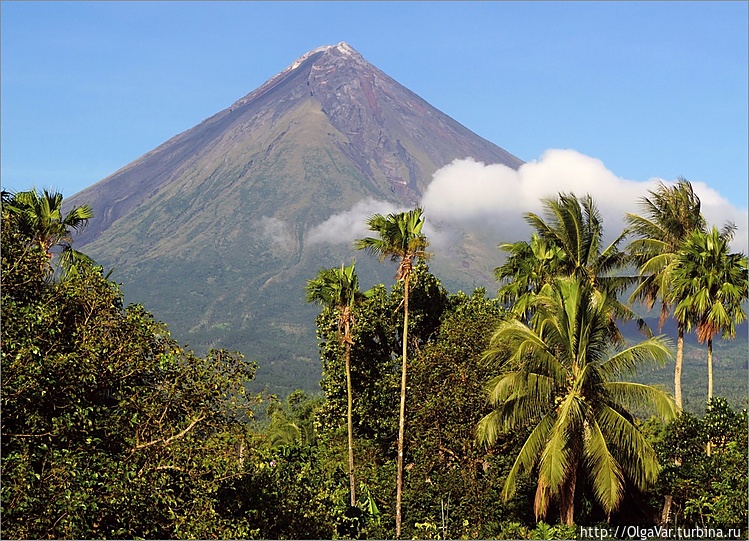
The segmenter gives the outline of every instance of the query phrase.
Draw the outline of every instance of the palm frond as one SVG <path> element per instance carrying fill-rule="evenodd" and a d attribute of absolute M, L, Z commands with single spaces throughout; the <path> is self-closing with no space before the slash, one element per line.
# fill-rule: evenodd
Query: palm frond
<path fill-rule="evenodd" d="M 661 336 L 651 338 L 616 353 L 607 360 L 601 364 L 601 371 L 608 380 L 625 376 L 635 375 L 639 367 L 661 367 L 672 358 L 670 351 L 671 344 L 667 338 Z"/>
<path fill-rule="evenodd" d="M 534 428 L 524 443 L 513 464 L 505 480 L 502 492 L 502 497 L 504 501 L 508 501 L 514 494 L 518 478 L 521 473 L 531 471 L 543 449 L 545 444 L 554 425 L 555 417 L 550 413 L 543 417 L 540 421 Z M 486 443 L 490 441 L 484 434 L 479 433 L 479 442 Z M 484 421 L 486 417 L 480 422 L 479 427 Z"/>
<path fill-rule="evenodd" d="M 641 383 L 617 381 L 611 381 L 604 384 L 606 391 L 612 402 L 621 405 L 621 407 L 629 409 L 636 409 L 655 412 L 665 423 L 675 419 L 678 414 L 678 409 L 672 397 L 667 393 L 655 387 Z"/>
<path fill-rule="evenodd" d="M 655 451 L 642 434 L 629 420 L 613 408 L 603 405 L 597 413 L 596 420 L 605 439 L 614 445 L 619 464 L 627 478 L 640 490 L 645 490 L 657 480 L 660 468 Z"/>
<path fill-rule="evenodd" d="M 540 458 L 539 465 L 539 474 L 551 487 L 562 486 L 570 473 L 573 465 L 575 447 L 571 443 L 581 434 L 584 418 L 583 408 L 578 397 L 573 393 L 569 393 L 563 400 L 559 407 L 557 418 Z"/>
<path fill-rule="evenodd" d="M 86 266 L 91 267 L 95 266 L 96 262 L 90 257 L 82 252 L 74 249 L 69 244 L 65 244 L 59 254 L 59 265 L 61 272 L 61 278 L 66 279 L 79 273 L 79 268 Z"/>
<path fill-rule="evenodd" d="M 593 420 L 588 427 L 584 449 L 584 456 L 589 474 L 590 481 L 596 498 L 608 515 L 618 507 L 624 497 L 624 476 L 620 465 L 611 452 L 604 436 L 597 422 Z"/>
<path fill-rule="evenodd" d="M 551 409 L 547 400 L 543 400 L 529 394 L 523 395 L 518 393 L 514 393 L 503 402 L 497 405 L 494 410 L 495 414 L 494 418 L 497 423 L 496 427 L 504 433 L 509 433 L 529 425 L 536 420 L 540 418 Z"/>

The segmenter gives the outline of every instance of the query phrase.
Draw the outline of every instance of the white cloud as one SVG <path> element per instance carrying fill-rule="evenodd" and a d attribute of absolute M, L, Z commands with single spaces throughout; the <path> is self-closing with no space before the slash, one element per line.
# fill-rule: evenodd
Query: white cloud
<path fill-rule="evenodd" d="M 517 171 L 500 164 L 486 164 L 470 159 L 459 159 L 436 171 L 422 198 L 426 219 L 425 231 L 436 254 L 456 243 L 467 232 L 480 232 L 496 239 L 496 244 L 526 239 L 531 232 L 523 217 L 526 212 L 543 213 L 541 198 L 556 197 L 559 192 L 574 193 L 579 196 L 591 194 L 603 216 L 607 242 L 612 240 L 624 229 L 624 217 L 627 212 L 641 213 L 638 202 L 663 179 L 653 178 L 643 181 L 628 180 L 618 177 L 599 160 L 572 150 L 547 150 L 539 159 L 523 164 Z M 314 243 L 346 244 L 370 234 L 364 222 L 375 213 L 386 214 L 405 210 L 388 202 L 367 198 L 355 204 L 351 209 L 332 216 L 308 231 L 307 242 Z M 731 249 L 747 253 L 749 221 L 746 209 L 737 208 L 704 182 L 692 182 L 701 199 L 703 212 L 709 223 L 721 227 L 728 219 L 739 226 Z M 662 180 L 667 184 L 675 182 Z"/>
<path fill-rule="evenodd" d="M 733 241 L 731 245 L 732 250 L 742 252 L 745 254 L 749 253 L 749 214 L 746 209 L 737 208 L 717 192 L 702 182 L 692 182 L 693 186 L 701 201 L 701 208 L 704 215 L 709 226 L 714 225 L 720 228 L 728 222 L 733 222 L 737 227 L 736 233 Z"/>
<path fill-rule="evenodd" d="M 477 227 L 490 228 L 500 242 L 512 242 L 526 238 L 530 232 L 522 216 L 527 212 L 542 212 L 541 197 L 555 197 L 560 192 L 572 192 L 579 196 L 591 194 L 603 216 L 607 239 L 611 240 L 623 230 L 625 212 L 641 212 L 637 201 L 655 187 L 660 179 L 655 178 L 644 181 L 627 180 L 616 176 L 600 160 L 586 156 L 576 151 L 552 149 L 545 152 L 539 160 L 526 163 L 516 171 L 499 164 L 485 164 L 469 159 L 456 160 L 436 172 L 421 201 L 428 220 L 440 224 L 439 230 L 457 229 L 470 230 Z M 701 198 L 703 212 L 708 222 L 721 226 L 727 219 L 735 222 L 738 228 L 732 249 L 747 252 L 747 210 L 735 207 L 718 193 L 702 182 L 693 182 L 694 189 Z"/>
<path fill-rule="evenodd" d="M 358 202 L 349 210 L 331 216 L 323 222 L 313 227 L 307 234 L 306 240 L 311 244 L 319 243 L 340 244 L 350 244 L 356 239 L 365 237 L 371 234 L 366 225 L 366 220 L 373 215 L 378 213 L 384 215 L 405 210 L 397 207 L 391 203 L 371 198 L 367 198 Z"/>

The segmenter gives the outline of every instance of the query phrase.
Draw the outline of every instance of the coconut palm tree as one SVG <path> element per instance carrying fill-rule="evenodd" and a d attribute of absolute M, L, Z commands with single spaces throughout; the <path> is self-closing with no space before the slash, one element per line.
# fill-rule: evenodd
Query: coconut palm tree
<path fill-rule="evenodd" d="M 398 261 L 396 280 L 403 282 L 404 292 L 404 316 L 402 346 L 402 368 L 398 444 L 396 492 L 396 538 L 400 538 L 401 522 L 401 510 L 403 479 L 403 452 L 404 446 L 407 364 L 408 326 L 409 306 L 409 286 L 415 260 L 426 258 L 427 239 L 422 232 L 424 218 L 422 209 L 418 207 L 410 211 L 390 214 L 386 217 L 378 213 L 368 219 L 367 224 L 370 230 L 376 232 L 378 236 L 360 239 L 355 242 L 356 249 L 363 249 L 382 260 L 389 258 L 393 261 Z"/>
<path fill-rule="evenodd" d="M 578 198 L 573 194 L 560 193 L 557 198 L 548 198 L 542 199 L 545 208 L 546 220 L 533 213 L 526 213 L 526 220 L 538 233 L 543 238 L 557 246 L 563 251 L 562 266 L 566 274 L 579 276 L 588 280 L 598 289 L 612 291 L 622 282 L 622 278 L 610 276 L 611 271 L 621 268 L 625 255 L 617 247 L 624 237 L 623 233 L 607 246 L 603 246 L 603 218 L 590 194 Z"/>
<path fill-rule="evenodd" d="M 720 232 L 714 225 L 709 232 L 695 231 L 688 237 L 681 250 L 677 253 L 672 272 L 671 301 L 677 303 L 674 311 L 677 319 L 685 325 L 689 332 L 694 326 L 699 343 L 707 343 L 708 384 L 707 403 L 713 399 L 713 337 L 719 333 L 728 339 L 736 336 L 735 326 L 747 319 L 741 304 L 747 298 L 749 287 L 747 276 L 747 257 L 740 253 L 729 253 L 729 244 L 735 232 L 735 226 L 731 223 Z"/>
<path fill-rule="evenodd" d="M 642 490 L 655 481 L 659 470 L 656 454 L 635 425 L 629 407 L 649 407 L 666 419 L 674 418 L 677 410 L 671 397 L 654 387 L 618 379 L 633 375 L 641 365 L 662 365 L 670 354 L 662 339 L 653 337 L 630 347 L 616 346 L 612 341 L 608 326 L 612 307 L 611 299 L 581 276 L 555 278 L 532 300 L 534 312 L 530 326 L 513 319 L 502 322 L 493 336 L 484 358 L 497 363 L 500 373 L 488 383 L 489 400 L 495 409 L 480 421 L 477 430 L 478 441 L 492 445 L 500 434 L 512 432 L 524 427 L 533 427 L 505 481 L 503 495 L 505 501 L 513 496 L 519 474 L 536 469 L 538 477 L 534 508 L 537 519 L 544 519 L 551 503 L 556 501 L 563 523 L 570 525 L 574 523 L 574 498 L 576 485 L 581 476 L 587 476 L 597 501 L 608 514 L 616 510 L 621 502 L 627 481 Z"/>
<path fill-rule="evenodd" d="M 639 270 L 640 282 L 629 300 L 642 300 L 650 310 L 659 299 L 661 304 L 659 323 L 659 331 L 669 315 L 673 306 L 671 290 L 671 273 L 677 253 L 692 232 L 705 230 L 705 220 L 701 213 L 701 203 L 690 182 L 680 177 L 676 185 L 670 187 L 660 182 L 655 190 L 649 192 L 649 197 L 644 197 L 639 201 L 643 215 L 628 213 L 626 217 L 629 232 L 637 237 L 631 241 L 627 249 L 631 261 L 635 263 Z M 683 363 L 684 335 L 684 325 L 677 320 L 677 350 L 674 374 L 674 392 L 677 405 L 682 407 L 682 395 L 681 378 Z"/>
<path fill-rule="evenodd" d="M 612 310 L 609 328 L 613 338 L 618 341 L 623 340 L 614 319 L 636 320 L 641 329 L 645 328 L 644 321 L 629 308 L 616 300 L 616 296 L 637 278 L 614 273 L 625 264 L 627 254 L 618 248 L 626 233 L 621 234 L 605 247 L 603 243 L 603 220 L 590 194 L 579 198 L 572 194 L 560 193 L 557 198 L 543 198 L 545 219 L 534 213 L 525 214 L 526 221 L 535 229 L 530 244 L 516 243 L 512 245 L 502 245 L 501 249 L 511 252 L 506 264 L 494 270 L 498 279 L 513 280 L 500 289 L 499 296 L 516 302 L 515 311 L 526 312 L 529 298 L 544 285 L 559 276 L 575 276 L 590 283 L 597 290 L 606 293 L 611 302 Z"/>
<path fill-rule="evenodd" d="M 345 366 L 347 386 L 347 410 L 348 452 L 350 487 L 350 502 L 352 507 L 356 505 L 353 439 L 353 424 L 352 413 L 353 407 L 350 356 L 353 342 L 352 335 L 352 328 L 355 323 L 354 314 L 354 308 L 364 295 L 359 289 L 358 278 L 353 261 L 349 267 L 341 265 L 341 268 L 321 269 L 315 278 L 308 281 L 306 289 L 306 302 L 317 302 L 326 308 L 337 312 L 339 340 L 345 348 Z"/>
<path fill-rule="evenodd" d="M 93 210 L 86 204 L 72 208 L 63 218 L 62 211 L 63 197 L 61 193 L 45 189 L 40 192 L 35 188 L 30 190 L 13 193 L 3 199 L 3 205 L 18 219 L 20 228 L 29 238 L 31 242 L 43 250 L 51 261 L 53 247 L 58 246 L 62 247 L 60 254 L 60 266 L 64 274 L 74 273 L 77 265 L 83 262 L 94 263 L 88 256 L 72 248 L 71 244 L 72 238 L 71 230 L 81 231 L 93 216 Z"/>
<path fill-rule="evenodd" d="M 508 257 L 505 263 L 495 269 L 495 277 L 502 285 L 498 292 L 498 298 L 518 317 L 529 318 L 530 301 L 540 290 L 543 285 L 550 282 L 554 276 L 558 276 L 562 258 L 562 250 L 557 246 L 539 237 L 537 233 L 533 231 L 530 242 L 520 241 L 513 243 L 504 243 L 499 246 L 500 250 L 508 253 Z"/>

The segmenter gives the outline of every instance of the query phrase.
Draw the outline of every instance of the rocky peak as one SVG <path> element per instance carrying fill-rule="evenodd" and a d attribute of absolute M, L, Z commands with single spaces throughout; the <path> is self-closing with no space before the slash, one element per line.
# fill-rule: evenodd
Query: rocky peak
<path fill-rule="evenodd" d="M 258 88 L 232 105 L 231 109 L 235 109 L 278 88 L 291 79 L 298 81 L 300 77 L 304 79 L 303 83 L 310 83 L 310 76 L 315 75 L 316 80 L 320 75 L 326 76 L 345 66 L 356 69 L 363 69 L 369 65 L 362 55 L 345 42 L 341 42 L 336 45 L 327 45 L 316 48 L 302 55 L 286 68 L 271 78 Z"/>
<path fill-rule="evenodd" d="M 303 55 L 290 65 L 288 69 L 295 69 L 301 65 L 306 60 L 311 57 L 317 55 L 322 61 L 338 58 L 349 58 L 349 60 L 364 61 L 363 56 L 347 43 L 342 41 L 336 45 L 328 45 L 319 47 L 308 52 Z M 325 53 L 321 55 L 317 53 Z"/>
<path fill-rule="evenodd" d="M 377 177 L 383 180 L 382 188 L 409 205 L 417 203 L 434 167 L 446 166 L 445 156 L 460 157 L 493 156 L 493 161 L 517 168 L 521 161 L 486 141 L 480 141 L 465 128 L 365 60 L 363 56 L 345 41 L 335 45 L 326 45 L 307 52 L 261 86 L 231 106 L 229 110 L 254 126 L 260 126 L 261 111 L 271 111 L 272 118 L 278 118 L 300 104 L 312 100 L 327 117 L 335 130 L 330 136 L 343 154 L 369 179 Z M 425 156 L 430 164 L 429 170 L 418 164 Z M 424 141 L 432 142 L 422 149 Z"/>

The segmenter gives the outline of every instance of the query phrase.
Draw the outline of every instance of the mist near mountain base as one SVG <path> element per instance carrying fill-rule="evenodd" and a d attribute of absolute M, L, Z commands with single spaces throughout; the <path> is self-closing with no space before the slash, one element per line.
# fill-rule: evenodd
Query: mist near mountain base
<path fill-rule="evenodd" d="M 324 243 L 334 244 L 351 243 L 356 239 L 371 236 L 372 232 L 367 228 L 366 221 L 375 214 L 385 215 L 405 211 L 405 207 L 397 207 L 389 202 L 369 197 L 356 202 L 351 209 L 333 215 L 323 222 L 309 230 L 306 236 L 306 241 L 311 244 Z"/>

